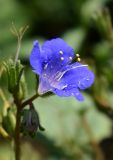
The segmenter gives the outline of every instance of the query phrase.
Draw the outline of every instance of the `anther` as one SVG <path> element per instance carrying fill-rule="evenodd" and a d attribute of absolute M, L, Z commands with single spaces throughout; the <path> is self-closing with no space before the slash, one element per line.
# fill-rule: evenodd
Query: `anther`
<path fill-rule="evenodd" d="M 61 60 L 64 60 L 64 57 L 61 57 Z"/>
<path fill-rule="evenodd" d="M 44 69 L 47 69 L 48 65 L 49 64 L 45 64 Z"/>
<path fill-rule="evenodd" d="M 63 52 L 63 51 L 59 51 L 59 52 L 62 56 Z"/>
<path fill-rule="evenodd" d="M 76 57 L 80 57 L 80 55 L 78 54 L 76 54 Z"/>
<path fill-rule="evenodd" d="M 77 62 L 80 62 L 81 61 L 80 56 L 79 54 L 76 54 Z"/>
<path fill-rule="evenodd" d="M 70 60 L 72 60 L 72 57 L 69 57 Z"/>
<path fill-rule="evenodd" d="M 78 57 L 77 60 L 79 62 L 82 60 Z"/>

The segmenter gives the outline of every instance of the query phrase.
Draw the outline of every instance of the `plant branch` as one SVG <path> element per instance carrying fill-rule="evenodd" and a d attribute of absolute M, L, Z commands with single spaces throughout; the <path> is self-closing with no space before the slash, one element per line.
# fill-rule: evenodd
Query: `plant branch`
<path fill-rule="evenodd" d="M 33 96 L 22 103 L 23 102 L 19 101 L 17 97 L 13 95 L 14 99 L 14 103 L 16 104 L 17 108 L 16 120 L 15 135 L 14 139 L 15 145 L 15 160 L 20 160 L 21 151 L 20 148 L 20 130 L 21 116 L 21 112 L 24 107 L 29 104 L 39 96 L 37 93 L 34 95 Z"/>
<path fill-rule="evenodd" d="M 29 104 L 34 100 L 39 97 L 39 94 L 37 93 L 25 101 L 21 104 L 21 108 L 23 108 L 27 105 Z"/>
<path fill-rule="evenodd" d="M 15 59 L 15 65 L 16 63 L 17 62 L 20 51 L 21 45 L 21 39 L 22 38 L 18 37 L 18 41 L 16 54 Z"/>
<path fill-rule="evenodd" d="M 20 154 L 21 156 L 20 151 L 21 153 L 20 146 L 20 130 L 21 116 L 21 102 L 18 101 L 18 99 L 14 98 L 14 101 L 17 107 L 16 121 L 15 134 L 14 140 L 15 144 L 15 160 L 20 160 Z"/>

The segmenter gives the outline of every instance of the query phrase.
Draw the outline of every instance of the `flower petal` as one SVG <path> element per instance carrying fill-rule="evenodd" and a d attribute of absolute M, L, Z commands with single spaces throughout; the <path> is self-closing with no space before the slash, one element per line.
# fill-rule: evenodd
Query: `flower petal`
<path fill-rule="evenodd" d="M 53 81 L 52 80 L 51 86 L 61 90 L 62 89 L 67 85 L 75 87 L 80 89 L 83 90 L 90 87 L 94 81 L 94 76 L 93 72 L 92 72 L 86 67 L 87 66 L 80 63 L 76 62 L 78 63 L 75 63 L 71 65 L 66 66 L 66 68 L 65 68 L 57 74 Z"/>
<path fill-rule="evenodd" d="M 30 55 L 30 65 L 33 67 L 34 71 L 40 75 L 42 70 L 42 65 L 40 53 L 39 45 L 38 41 L 35 41 L 34 44 L 33 48 Z"/>
<path fill-rule="evenodd" d="M 56 95 L 61 96 L 67 97 L 70 96 L 74 96 L 77 100 L 82 101 L 84 100 L 84 98 L 82 94 L 80 93 L 79 89 L 78 89 L 74 87 L 75 88 L 69 87 L 66 88 L 62 90 L 54 89 L 53 91 Z"/>
<path fill-rule="evenodd" d="M 48 48 L 49 49 L 52 51 L 52 56 L 54 64 L 55 64 L 55 61 L 56 63 L 58 59 L 59 61 L 59 63 L 66 64 L 71 62 L 74 56 L 74 52 L 73 48 L 72 48 L 63 40 L 59 38 L 56 38 L 45 42 L 42 46 L 43 51 L 44 50 Z M 51 61 L 52 63 L 52 58 Z"/>
<path fill-rule="evenodd" d="M 51 91 L 51 87 L 46 78 L 40 77 L 39 82 L 38 93 L 41 95 L 49 91 Z"/>
<path fill-rule="evenodd" d="M 74 50 L 69 46 L 61 39 L 59 38 L 55 38 L 57 39 L 53 39 L 49 41 L 47 41 L 42 45 L 41 52 L 42 66 L 43 74 L 46 74 L 49 80 L 47 81 L 51 82 L 56 73 L 60 71 L 63 67 L 70 63 L 71 63 L 72 60 L 74 56 Z"/>

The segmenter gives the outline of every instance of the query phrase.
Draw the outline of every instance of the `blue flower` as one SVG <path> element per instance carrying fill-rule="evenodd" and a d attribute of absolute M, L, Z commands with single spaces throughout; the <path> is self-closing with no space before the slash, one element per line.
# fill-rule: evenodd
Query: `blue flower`
<path fill-rule="evenodd" d="M 59 38 L 57 38 L 44 42 L 42 46 L 40 49 L 38 41 L 35 41 L 34 44 L 30 57 L 30 63 L 35 73 L 39 75 L 39 85 L 38 92 L 40 95 L 50 91 L 54 93 L 59 96 L 73 96 L 78 100 L 83 102 L 84 98 L 80 91 L 90 87 L 93 84 L 94 80 L 94 76 L 93 72 L 89 70 L 85 64 L 77 63 L 79 62 L 72 63 L 72 61 L 74 57 L 74 50 L 63 40 Z"/>

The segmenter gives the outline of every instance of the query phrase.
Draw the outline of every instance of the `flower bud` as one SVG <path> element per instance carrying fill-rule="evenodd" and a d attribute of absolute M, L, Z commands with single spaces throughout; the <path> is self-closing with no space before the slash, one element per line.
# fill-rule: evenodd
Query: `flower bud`
<path fill-rule="evenodd" d="M 23 67 L 19 60 L 18 60 L 16 64 L 14 63 L 12 59 L 11 58 L 8 62 L 4 63 L 7 73 L 8 79 L 8 88 L 9 92 L 13 94 L 14 96 L 18 97 L 19 100 L 22 100 L 25 96 L 26 90 L 26 86 L 24 77 L 23 72 Z"/>
<path fill-rule="evenodd" d="M 43 131 L 45 129 L 40 125 L 40 121 L 39 116 L 32 103 L 30 106 L 30 109 L 24 109 L 23 112 L 21 126 L 21 128 L 24 134 L 28 134 L 32 136 L 36 134 L 38 130 L 39 129 Z"/>
<path fill-rule="evenodd" d="M 10 136 L 13 136 L 14 134 L 15 127 L 16 123 L 16 119 L 14 114 L 12 110 L 10 109 L 7 110 L 7 115 L 3 117 L 2 124 L 4 128 Z"/>
<path fill-rule="evenodd" d="M 98 12 L 95 12 L 94 16 L 93 14 L 93 18 L 95 21 L 96 25 L 102 36 L 108 40 L 112 41 L 113 39 L 112 23 L 111 17 L 108 9 L 106 8 L 102 9 L 96 11 Z"/>

